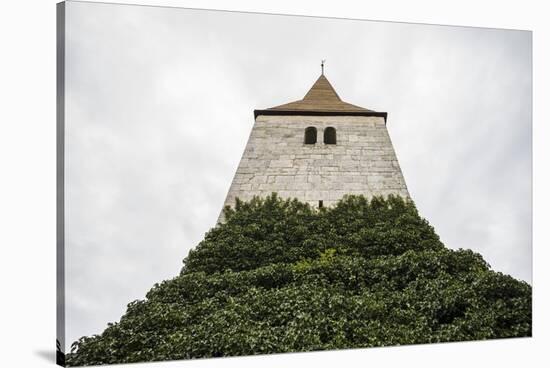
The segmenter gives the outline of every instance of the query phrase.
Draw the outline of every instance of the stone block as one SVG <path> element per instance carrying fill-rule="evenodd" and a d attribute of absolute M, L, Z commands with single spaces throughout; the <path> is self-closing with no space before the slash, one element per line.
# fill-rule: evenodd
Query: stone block
<path fill-rule="evenodd" d="M 271 161 L 270 162 L 269 167 L 292 167 L 293 165 L 293 164 L 292 160 L 273 160 Z"/>

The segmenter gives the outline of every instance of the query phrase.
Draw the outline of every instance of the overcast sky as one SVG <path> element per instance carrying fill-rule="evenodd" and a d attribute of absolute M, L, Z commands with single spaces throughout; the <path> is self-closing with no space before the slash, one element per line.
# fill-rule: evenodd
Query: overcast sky
<path fill-rule="evenodd" d="M 69 2 L 67 7 L 66 116 L 66 347 L 81 336 L 101 333 L 108 322 L 118 321 L 130 301 L 143 298 L 154 283 L 176 276 L 186 255 L 215 223 L 253 124 L 253 109 L 271 107 L 302 98 L 320 74 L 320 59 L 326 59 L 325 74 L 343 100 L 370 109 L 388 112 L 388 129 L 410 192 L 422 216 L 429 220 L 448 248 L 469 248 L 482 254 L 492 268 L 531 283 L 531 98 L 531 32 L 238 13 L 92 3 Z"/>

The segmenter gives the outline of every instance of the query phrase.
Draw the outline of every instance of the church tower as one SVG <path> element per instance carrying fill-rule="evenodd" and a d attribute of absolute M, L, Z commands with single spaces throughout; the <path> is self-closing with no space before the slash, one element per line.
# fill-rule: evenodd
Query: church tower
<path fill-rule="evenodd" d="M 367 197 L 393 194 L 410 197 L 386 127 L 387 113 L 374 111 L 350 104 L 342 101 L 326 77 L 322 73 L 303 99 L 267 109 L 254 111 L 255 121 L 247 144 L 225 201 L 224 205 L 234 206 L 236 197 L 247 202 L 254 196 L 268 196 L 273 192 L 284 198 L 295 198 L 316 207 L 333 205 L 346 194 L 361 194 Z"/>

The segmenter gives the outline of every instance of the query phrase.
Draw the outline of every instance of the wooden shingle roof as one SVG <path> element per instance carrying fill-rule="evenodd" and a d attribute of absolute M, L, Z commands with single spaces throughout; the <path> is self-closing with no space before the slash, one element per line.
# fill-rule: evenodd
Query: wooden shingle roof
<path fill-rule="evenodd" d="M 386 119 L 387 113 L 377 112 L 342 101 L 326 77 L 322 74 L 317 80 L 306 94 L 303 99 L 266 109 L 254 111 L 255 117 L 259 115 L 352 115 L 375 116 L 382 116 Z"/>

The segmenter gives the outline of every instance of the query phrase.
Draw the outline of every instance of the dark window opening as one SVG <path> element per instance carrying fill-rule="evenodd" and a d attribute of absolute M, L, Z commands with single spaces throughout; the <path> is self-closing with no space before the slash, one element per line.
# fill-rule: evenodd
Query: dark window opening
<path fill-rule="evenodd" d="M 317 129 L 314 127 L 308 127 L 307 129 L 306 127 L 305 134 L 304 143 L 307 144 L 315 144 L 317 141 Z"/>
<path fill-rule="evenodd" d="M 323 200 L 319 200 L 319 208 L 322 208 L 323 206 Z"/>
<path fill-rule="evenodd" d="M 335 128 L 331 127 L 327 127 L 324 131 L 324 143 L 327 144 L 336 144 L 336 132 Z"/>

